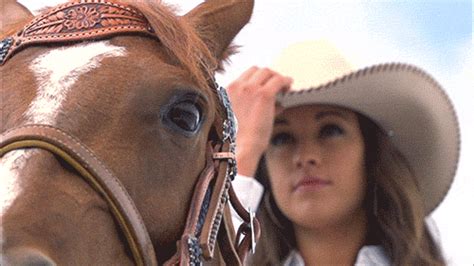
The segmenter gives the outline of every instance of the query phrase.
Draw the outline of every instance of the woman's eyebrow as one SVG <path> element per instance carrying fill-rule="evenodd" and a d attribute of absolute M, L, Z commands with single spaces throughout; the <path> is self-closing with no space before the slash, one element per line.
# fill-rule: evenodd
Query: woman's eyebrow
<path fill-rule="evenodd" d="M 317 113 L 315 117 L 316 120 L 318 121 L 326 117 L 331 116 L 336 116 L 341 118 L 345 120 L 348 120 L 348 116 L 343 113 L 338 111 L 328 110 L 330 111 L 322 111 Z"/>
<path fill-rule="evenodd" d="M 282 118 L 276 118 L 274 121 L 274 125 L 289 125 L 289 123 L 286 119 Z"/>

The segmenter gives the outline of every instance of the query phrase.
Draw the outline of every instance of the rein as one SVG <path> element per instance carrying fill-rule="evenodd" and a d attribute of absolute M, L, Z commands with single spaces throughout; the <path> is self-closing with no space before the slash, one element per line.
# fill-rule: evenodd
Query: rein
<path fill-rule="evenodd" d="M 221 105 L 226 112 L 225 117 L 218 117 L 214 123 L 218 138 L 209 141 L 205 167 L 198 179 L 192 198 L 184 231 L 181 238 L 177 243 L 177 253 L 164 264 L 200 265 L 203 260 L 208 260 L 214 257 L 214 253 L 217 243 L 225 261 L 232 265 L 241 265 L 247 253 L 254 245 L 260 234 L 259 223 L 240 203 L 236 196 L 231 183 L 236 173 L 235 148 L 235 122 L 233 113 L 225 90 L 213 83 Z M 0 157 L 13 150 L 28 148 L 38 148 L 49 151 L 63 159 L 70 165 L 105 199 L 122 231 L 137 265 L 157 265 L 157 259 L 147 230 L 133 201 L 119 179 L 83 144 L 75 137 L 60 129 L 47 125 L 26 125 L 11 129 L 1 134 L 0 143 Z M 150 36 L 158 39 L 144 15 L 138 10 L 132 7 L 104 0 L 78 0 L 59 6 L 36 18 L 16 34 L 0 41 L 0 65 L 2 65 L 16 53 L 27 46 L 50 44 L 63 44 L 79 41 L 103 39 L 118 35 L 135 34 Z M 236 236 L 231 221 L 230 210 L 229 201 L 244 222 L 240 227 Z"/>

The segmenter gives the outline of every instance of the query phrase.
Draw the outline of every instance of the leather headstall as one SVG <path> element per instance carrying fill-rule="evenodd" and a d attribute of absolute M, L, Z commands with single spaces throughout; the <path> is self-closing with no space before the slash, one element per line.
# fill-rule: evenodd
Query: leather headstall
<path fill-rule="evenodd" d="M 225 117 L 217 117 L 214 125 L 218 138 L 209 141 L 206 165 L 197 182 L 189 209 L 185 229 L 181 238 L 177 243 L 177 253 L 164 264 L 198 265 L 214 257 L 214 252 L 217 243 L 225 262 L 230 265 L 241 265 L 248 251 L 253 248 L 260 233 L 259 222 L 240 203 L 233 190 L 231 182 L 236 174 L 235 147 L 235 120 L 225 89 L 212 82 L 218 96 L 220 105 L 225 111 Z M 107 202 L 115 219 L 120 226 L 126 238 L 136 264 L 141 265 L 157 265 L 157 260 L 151 241 L 140 214 L 128 193 L 117 177 L 83 144 L 75 137 L 60 129 L 47 125 L 27 125 L 11 129 L 1 134 L 0 145 L 0 158 L 10 151 L 25 148 L 39 148 L 50 152 L 62 158 L 76 170 Z M 37 17 L 16 34 L 0 41 L 0 66 L 20 50 L 33 45 L 56 44 L 65 44 L 77 41 L 92 41 L 125 34 L 144 35 L 159 39 L 143 14 L 133 7 L 106 0 L 76 0 L 56 7 Z M 228 200 L 244 222 L 240 227 L 236 236 L 232 224 Z"/>
<path fill-rule="evenodd" d="M 237 173 L 235 155 L 236 122 L 225 88 L 219 87 L 214 81 L 213 85 L 216 89 L 221 105 L 225 111 L 225 118 L 216 120 L 214 125 L 220 140 L 209 142 L 209 148 L 206 166 L 199 179 L 194 192 L 184 232 L 178 246 L 178 253 L 165 263 L 165 265 L 200 265 L 203 259 L 213 259 L 216 241 L 220 240 L 220 250 L 228 265 L 242 265 L 249 250 L 253 249 L 256 241 L 260 235 L 260 226 L 258 220 L 253 218 L 253 214 L 246 210 L 241 204 L 234 192 L 231 182 Z M 232 224 L 229 202 L 243 221 L 236 235 Z M 186 248 L 189 252 L 183 252 Z"/>

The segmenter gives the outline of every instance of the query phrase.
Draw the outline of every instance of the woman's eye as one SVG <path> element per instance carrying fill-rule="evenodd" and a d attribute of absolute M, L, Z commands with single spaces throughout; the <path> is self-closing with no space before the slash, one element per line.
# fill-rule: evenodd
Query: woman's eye
<path fill-rule="evenodd" d="M 319 137 L 323 138 L 328 137 L 333 137 L 342 135 L 345 133 L 342 127 L 339 126 L 334 124 L 329 124 L 322 127 L 319 132 Z"/>
<path fill-rule="evenodd" d="M 294 139 L 290 134 L 286 133 L 278 133 L 273 136 L 270 141 L 272 146 L 279 146 L 292 143 L 294 140 Z"/>
<path fill-rule="evenodd" d="M 183 102 L 179 102 L 172 106 L 169 110 L 166 116 L 167 120 L 175 125 L 180 129 L 187 133 L 192 133 L 196 132 L 199 128 L 201 123 L 202 117 L 202 112 L 196 103 L 189 101 L 185 101 Z"/>

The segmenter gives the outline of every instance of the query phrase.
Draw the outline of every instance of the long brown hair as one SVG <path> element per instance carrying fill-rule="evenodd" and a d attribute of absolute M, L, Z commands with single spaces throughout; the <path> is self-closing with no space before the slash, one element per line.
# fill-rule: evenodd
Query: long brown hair
<path fill-rule="evenodd" d="M 440 250 L 434 241 L 424 221 L 425 215 L 421 195 L 414 175 L 404 157 L 391 142 L 389 137 L 374 123 L 363 115 L 358 114 L 358 118 L 365 145 L 365 166 L 368 185 L 364 203 L 368 219 L 368 228 L 367 243 L 381 245 L 393 265 L 446 265 Z M 296 246 L 295 238 L 291 222 L 280 212 L 274 201 L 264 159 L 262 157 L 257 172 L 257 179 L 267 188 L 257 215 L 262 225 L 262 234 L 255 253 L 249 260 L 252 265 L 279 265 Z"/>

